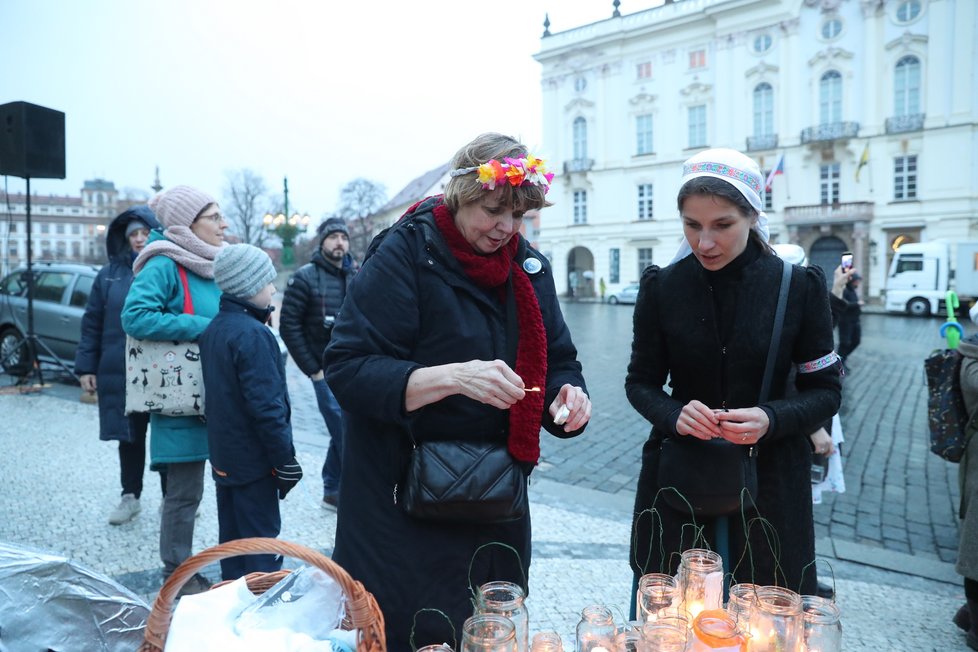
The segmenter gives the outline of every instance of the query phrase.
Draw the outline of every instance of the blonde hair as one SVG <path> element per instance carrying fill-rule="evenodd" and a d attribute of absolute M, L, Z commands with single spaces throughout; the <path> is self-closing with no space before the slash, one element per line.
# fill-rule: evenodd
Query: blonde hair
<path fill-rule="evenodd" d="M 457 151 L 450 164 L 452 170 L 478 166 L 492 160 L 502 161 L 506 158 L 525 158 L 529 154 L 526 146 L 511 137 L 496 133 L 483 133 Z M 495 191 L 485 190 L 474 172 L 452 177 L 444 189 L 444 204 L 454 213 L 461 207 Z M 511 205 L 517 213 L 552 205 L 546 199 L 545 189 L 539 185 L 529 184 L 515 187 L 505 184 L 496 188 L 502 188 L 502 200 Z"/>

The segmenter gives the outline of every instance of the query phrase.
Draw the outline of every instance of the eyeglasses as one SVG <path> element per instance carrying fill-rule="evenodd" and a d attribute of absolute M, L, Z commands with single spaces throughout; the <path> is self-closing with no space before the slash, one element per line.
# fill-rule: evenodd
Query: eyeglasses
<path fill-rule="evenodd" d="M 218 212 L 217 213 L 200 215 L 197 219 L 202 220 L 208 220 L 212 222 L 217 223 L 222 221 L 226 221 L 226 217 L 222 213 Z"/>

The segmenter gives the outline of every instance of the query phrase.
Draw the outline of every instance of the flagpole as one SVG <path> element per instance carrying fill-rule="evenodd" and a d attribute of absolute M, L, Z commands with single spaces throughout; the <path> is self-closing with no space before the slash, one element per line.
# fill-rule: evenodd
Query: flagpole
<path fill-rule="evenodd" d="M 788 201 L 791 201 L 791 184 L 788 183 L 788 173 L 786 172 L 780 175 L 784 177 L 784 187 L 785 193 L 788 197 Z M 784 162 L 784 150 L 781 153 L 781 161 Z"/>

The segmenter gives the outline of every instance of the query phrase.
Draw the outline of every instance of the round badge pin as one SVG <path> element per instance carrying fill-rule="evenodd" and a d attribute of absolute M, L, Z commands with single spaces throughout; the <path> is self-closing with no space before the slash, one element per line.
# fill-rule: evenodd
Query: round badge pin
<path fill-rule="evenodd" d="M 541 262 L 534 257 L 529 257 L 524 261 L 523 266 L 524 270 L 529 274 L 535 274 L 541 271 L 543 266 Z"/>

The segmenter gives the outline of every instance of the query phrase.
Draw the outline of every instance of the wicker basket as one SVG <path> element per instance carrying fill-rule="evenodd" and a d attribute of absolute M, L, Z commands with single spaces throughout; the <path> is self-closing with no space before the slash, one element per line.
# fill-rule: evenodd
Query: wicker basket
<path fill-rule="evenodd" d="M 272 538 L 246 538 L 214 546 L 187 559 L 177 568 L 160 589 L 148 618 L 143 642 L 138 652 L 162 652 L 172 617 L 175 597 L 180 589 L 197 571 L 214 562 L 231 557 L 248 554 L 279 554 L 304 561 L 326 572 L 340 585 L 347 600 L 343 629 L 357 629 L 357 652 L 385 652 L 386 646 L 384 618 L 375 599 L 358 581 L 353 580 L 345 570 L 327 557 L 310 548 Z M 245 577 L 249 589 L 257 595 L 264 593 L 291 571 L 283 570 L 271 573 L 251 573 Z"/>

